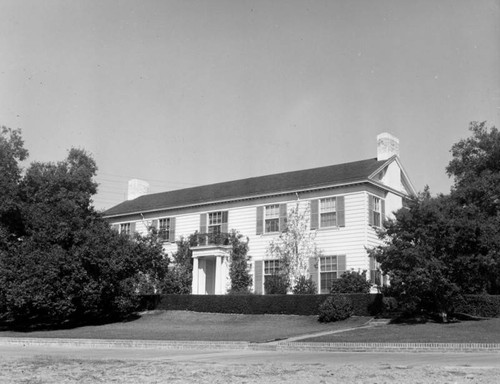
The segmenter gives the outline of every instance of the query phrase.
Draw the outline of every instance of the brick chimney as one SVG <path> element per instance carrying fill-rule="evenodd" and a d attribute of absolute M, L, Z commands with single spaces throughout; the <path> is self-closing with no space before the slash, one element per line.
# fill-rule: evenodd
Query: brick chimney
<path fill-rule="evenodd" d="M 382 160 L 386 160 L 390 158 L 394 155 L 399 156 L 399 139 L 389 133 L 385 132 L 377 135 L 377 160 L 381 161 Z"/>
<path fill-rule="evenodd" d="M 149 193 L 149 183 L 145 181 L 137 179 L 132 179 L 128 181 L 128 187 L 127 200 L 132 200 L 143 195 L 145 195 Z"/>

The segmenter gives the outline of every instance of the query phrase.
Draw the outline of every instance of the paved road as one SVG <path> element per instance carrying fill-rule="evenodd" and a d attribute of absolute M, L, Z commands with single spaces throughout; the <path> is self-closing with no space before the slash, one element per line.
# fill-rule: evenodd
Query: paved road
<path fill-rule="evenodd" d="M 4 345 L 0 347 L 0 384 L 53 383 L 68 384 L 114 383 L 129 384 L 187 383 L 214 384 L 230 383 L 241 384 L 261 384 L 272 383 L 305 384 L 310 383 L 341 384 L 404 384 L 408 383 L 433 384 L 497 384 L 500 376 L 500 358 L 498 353 L 353 353 L 258 351 L 250 350 L 222 350 L 218 351 L 138 349 L 128 348 L 92 348 L 72 347 Z"/>
<path fill-rule="evenodd" d="M 351 352 L 291 352 L 240 350 L 220 351 L 170 350 L 119 348 L 101 348 L 45 347 L 35 346 L 25 347 L 17 346 L 0 346 L 0 356 L 14 358 L 27 358 L 39 356 L 48 356 L 81 359 L 145 360 L 161 360 L 181 362 L 211 362 L 221 364 L 253 364 L 279 362 L 310 364 L 318 363 L 331 365 L 384 364 L 407 366 L 462 366 L 482 368 L 500 368 L 500 355 L 495 353 L 423 353 L 393 353 L 383 352 L 379 353 Z"/>

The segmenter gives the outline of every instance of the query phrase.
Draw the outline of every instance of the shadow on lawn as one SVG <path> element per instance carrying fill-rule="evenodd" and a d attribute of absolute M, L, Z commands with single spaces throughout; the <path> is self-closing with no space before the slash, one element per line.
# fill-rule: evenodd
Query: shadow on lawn
<path fill-rule="evenodd" d="M 487 318 L 473 316 L 466 314 L 456 313 L 449 317 L 447 321 L 443 321 L 442 317 L 437 314 L 408 315 L 400 315 L 391 319 L 390 324 L 405 325 L 414 325 L 430 323 L 441 324 L 445 325 L 448 324 L 453 324 L 462 322 L 473 321 L 473 322 L 487 320 Z"/>
<path fill-rule="evenodd" d="M 66 330 L 73 329 L 85 326 L 97 326 L 110 324 L 120 322 L 125 323 L 137 320 L 141 317 L 137 312 L 123 317 L 115 317 L 95 318 L 79 320 L 75 319 L 62 322 L 42 321 L 0 321 L 0 332 L 7 331 L 21 332 L 26 333 L 38 331 L 43 331 Z"/>

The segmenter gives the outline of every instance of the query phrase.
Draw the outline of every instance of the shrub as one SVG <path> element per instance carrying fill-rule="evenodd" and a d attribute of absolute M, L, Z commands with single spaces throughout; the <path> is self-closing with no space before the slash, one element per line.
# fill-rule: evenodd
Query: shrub
<path fill-rule="evenodd" d="M 293 293 L 296 294 L 316 294 L 317 292 L 317 288 L 316 284 L 311 278 L 307 279 L 305 276 L 301 276 L 298 280 L 296 284 L 293 288 Z"/>
<path fill-rule="evenodd" d="M 453 303 L 455 313 L 460 313 L 474 316 L 485 317 L 500 317 L 500 295 L 463 295 L 456 298 Z"/>
<path fill-rule="evenodd" d="M 330 322 L 342 320 L 349 318 L 353 314 L 353 310 L 351 300 L 347 297 L 343 295 L 334 295 L 329 297 L 321 304 L 319 308 L 319 312 L 318 321 L 323 322 Z"/>
<path fill-rule="evenodd" d="M 341 293 L 370 293 L 371 284 L 366 277 L 366 270 L 361 273 L 353 271 L 345 271 L 341 276 L 341 278 L 333 281 L 330 291 L 332 294 Z"/>
<path fill-rule="evenodd" d="M 289 287 L 289 283 L 286 277 L 282 275 L 278 274 L 274 274 L 269 276 L 266 276 L 264 284 L 265 294 L 287 294 L 288 289 Z"/>

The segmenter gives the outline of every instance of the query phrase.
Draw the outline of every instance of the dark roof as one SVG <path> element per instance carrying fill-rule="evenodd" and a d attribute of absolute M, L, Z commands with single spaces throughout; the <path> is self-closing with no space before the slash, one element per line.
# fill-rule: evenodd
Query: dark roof
<path fill-rule="evenodd" d="M 357 182 L 366 181 L 370 175 L 383 165 L 387 161 L 377 161 L 377 158 L 311 169 L 243 179 L 165 192 L 145 195 L 132 200 L 121 203 L 104 212 L 105 216 L 112 216 L 172 208 L 213 202 L 255 197 L 265 195 L 269 195 L 286 192 L 291 192 L 329 186 L 347 184 Z"/>

